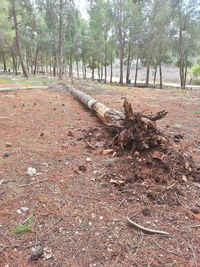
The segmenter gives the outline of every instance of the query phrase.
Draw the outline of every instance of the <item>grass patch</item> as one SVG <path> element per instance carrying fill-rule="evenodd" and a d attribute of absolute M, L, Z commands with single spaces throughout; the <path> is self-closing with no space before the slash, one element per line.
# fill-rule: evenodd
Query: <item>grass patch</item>
<path fill-rule="evenodd" d="M 30 76 L 28 79 L 22 76 L 23 75 L 20 75 L 16 76 L 6 77 L 4 76 L 0 77 L 0 83 L 5 83 L 5 87 L 7 83 L 10 84 L 14 84 L 28 86 L 43 86 L 50 85 L 58 81 L 55 77 L 46 77 Z"/>
<path fill-rule="evenodd" d="M 200 110 L 196 110 L 198 111 L 194 111 L 193 114 L 200 114 Z"/>
<path fill-rule="evenodd" d="M 13 80 L 10 78 L 0 77 L 0 83 L 13 83 Z"/>
<path fill-rule="evenodd" d="M 181 125 L 177 124 L 175 124 L 170 127 L 173 129 L 181 129 Z"/>
<path fill-rule="evenodd" d="M 192 85 L 200 85 L 200 80 L 198 79 L 196 79 L 192 81 Z"/>
<path fill-rule="evenodd" d="M 12 230 L 12 234 L 17 235 L 25 233 L 31 231 L 33 229 L 34 225 L 32 218 L 29 218 L 28 220 L 23 223 L 20 223 L 15 226 Z"/>
<path fill-rule="evenodd" d="M 68 122 L 65 122 L 65 126 L 66 126 L 69 127 L 67 126 L 72 126 L 72 123 Z"/>

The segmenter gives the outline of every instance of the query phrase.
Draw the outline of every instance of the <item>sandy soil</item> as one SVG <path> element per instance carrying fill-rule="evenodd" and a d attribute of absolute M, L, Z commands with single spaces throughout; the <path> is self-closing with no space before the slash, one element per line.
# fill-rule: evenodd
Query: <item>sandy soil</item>
<path fill-rule="evenodd" d="M 127 176 L 125 165 L 129 168 L 135 159 L 128 152 L 119 154 L 115 157 L 111 154 L 103 155 L 102 151 L 108 148 L 109 137 L 105 129 L 98 119 L 81 105 L 71 96 L 63 91 L 44 90 L 38 90 L 4 93 L 0 93 L 0 231 L 0 266 L 70 266 L 167 266 L 186 267 L 200 265 L 199 237 L 200 233 L 200 198 L 198 178 L 195 182 L 188 176 L 186 182 L 180 182 L 170 179 L 165 184 L 147 179 L 134 181 L 123 186 L 117 186 L 110 183 L 110 179 L 121 180 Z M 165 109 L 169 111 L 168 116 L 158 123 L 159 127 L 172 137 L 178 134 L 183 135 L 183 140 L 178 143 L 173 143 L 174 149 L 188 155 L 192 155 L 198 165 L 200 161 L 200 113 L 200 92 L 186 91 L 188 92 L 160 90 L 116 88 L 111 90 L 103 89 L 96 83 L 88 85 L 83 82 L 79 84 L 84 90 L 111 107 L 120 108 L 122 102 L 121 97 L 126 96 L 132 103 L 135 110 L 153 112 Z M 169 236 L 151 235 L 128 225 L 125 220 L 125 216 L 133 216 L 133 220 L 146 227 L 169 232 Z M 11 232 L 16 225 L 25 221 L 30 216 L 34 228 L 29 232 L 16 235 Z M 26 172 L 28 167 L 36 168 L 37 174 L 30 177 Z M 42 253 L 34 256 L 33 251 L 37 246 Z M 12 147 L 6 147 L 6 143 L 12 143 Z M 5 152 L 11 152 L 6 158 Z M 23 206 L 29 209 L 23 212 Z"/>

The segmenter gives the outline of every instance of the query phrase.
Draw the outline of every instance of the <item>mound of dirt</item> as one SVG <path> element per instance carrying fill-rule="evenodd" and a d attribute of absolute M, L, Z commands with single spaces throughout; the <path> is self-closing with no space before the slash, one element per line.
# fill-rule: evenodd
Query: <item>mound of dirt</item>
<path fill-rule="evenodd" d="M 114 143 L 112 134 L 108 132 L 103 128 L 99 128 L 101 130 L 91 129 L 85 134 L 85 138 L 90 144 L 94 148 L 100 141 L 104 141 L 104 149 L 112 149 L 110 155 L 111 159 L 107 167 L 107 173 L 104 177 L 108 182 L 112 179 L 123 181 L 123 183 L 115 184 L 119 187 L 123 186 L 127 184 L 130 188 L 132 183 L 149 183 L 164 184 L 166 185 L 173 182 L 177 182 L 184 183 L 188 181 L 200 182 L 200 168 L 191 156 L 183 153 L 183 151 L 174 149 L 173 144 L 174 140 L 170 140 L 166 143 L 159 146 L 141 151 L 134 151 L 130 150 L 124 151 Z M 117 172 L 117 178 L 112 174 Z"/>

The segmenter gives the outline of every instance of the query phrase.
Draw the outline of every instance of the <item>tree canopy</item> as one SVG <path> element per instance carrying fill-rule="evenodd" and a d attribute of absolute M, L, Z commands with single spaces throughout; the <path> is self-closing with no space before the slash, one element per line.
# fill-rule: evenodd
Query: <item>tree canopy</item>
<path fill-rule="evenodd" d="M 155 71 L 155 77 L 159 68 L 160 86 L 162 88 L 162 64 L 169 63 L 179 67 L 181 88 L 185 87 L 188 68 L 197 63 L 200 49 L 200 1 L 183 0 L 88 0 L 88 18 L 84 19 L 74 0 L 1 0 L 0 7 L 0 57 L 4 72 L 12 68 L 15 73 L 26 69 L 28 74 L 35 74 L 39 72 L 47 72 L 61 78 L 63 74 L 67 73 L 72 77 L 75 66 L 79 77 L 79 68 L 82 68 L 83 78 L 87 78 L 87 68 L 91 69 L 93 79 L 95 70 L 100 80 L 108 81 L 108 65 L 110 71 L 109 76 L 112 83 L 113 64 L 118 58 L 120 70 L 119 79 L 120 84 L 129 83 L 131 64 L 136 64 L 136 81 L 137 83 L 138 61 L 146 68 L 146 83 L 148 87 L 150 67 Z M 15 6 L 16 19 L 13 20 L 13 2 Z M 126 67 L 126 80 L 124 73 Z"/>

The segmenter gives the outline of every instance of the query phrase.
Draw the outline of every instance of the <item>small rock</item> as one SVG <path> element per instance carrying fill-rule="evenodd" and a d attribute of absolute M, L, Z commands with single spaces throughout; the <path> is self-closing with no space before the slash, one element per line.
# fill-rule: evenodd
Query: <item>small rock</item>
<path fill-rule="evenodd" d="M 36 174 L 36 169 L 31 167 L 28 167 L 27 172 L 28 175 L 31 176 L 37 175 Z"/>
<path fill-rule="evenodd" d="M 187 170 L 189 167 L 189 163 L 187 161 L 185 164 L 185 169 Z"/>
<path fill-rule="evenodd" d="M 185 182 L 187 182 L 188 181 L 186 176 L 184 174 L 182 177 L 182 181 Z"/>
<path fill-rule="evenodd" d="M 33 261 L 37 260 L 42 257 L 44 251 L 43 248 L 44 247 L 38 246 L 32 248 L 32 253 L 30 259 L 31 260 L 35 260 Z"/>
<path fill-rule="evenodd" d="M 121 186 L 125 185 L 125 182 L 120 180 L 109 179 L 111 180 L 109 181 L 112 185 L 113 184 Z"/>
<path fill-rule="evenodd" d="M 113 151 L 113 149 L 105 149 L 107 150 L 103 150 L 102 154 L 105 155 L 111 154 Z"/>
<path fill-rule="evenodd" d="M 99 216 L 99 219 L 102 220 L 103 220 L 104 217 L 103 216 Z"/>
<path fill-rule="evenodd" d="M 135 157 L 138 157 L 140 153 L 137 151 L 135 151 L 134 154 Z"/>
<path fill-rule="evenodd" d="M 5 152 L 4 153 L 4 157 L 9 157 L 11 154 L 12 153 L 7 151 Z"/>
<path fill-rule="evenodd" d="M 118 152 L 114 152 L 112 155 L 112 157 L 116 157 L 117 153 Z"/>
<path fill-rule="evenodd" d="M 21 214 L 22 212 L 19 208 L 16 212 L 17 214 Z"/>
<path fill-rule="evenodd" d="M 142 210 L 142 214 L 145 216 L 151 216 L 151 213 L 150 209 L 146 208 Z"/>
<path fill-rule="evenodd" d="M 30 209 L 27 207 L 22 207 L 20 209 L 24 212 L 26 212 Z"/>
<path fill-rule="evenodd" d="M 91 158 L 86 158 L 87 163 L 88 162 L 91 162 Z"/>
<path fill-rule="evenodd" d="M 44 248 L 44 258 L 47 260 L 51 259 L 53 257 L 52 250 L 49 248 Z"/>
<path fill-rule="evenodd" d="M 77 168 L 80 168 L 78 169 L 84 172 L 88 169 L 83 165 L 81 165 Z"/>
<path fill-rule="evenodd" d="M 5 143 L 5 146 L 8 147 L 12 147 L 12 143 Z"/>
<path fill-rule="evenodd" d="M 44 135 L 44 133 L 40 133 L 40 137 L 43 137 Z"/>
<path fill-rule="evenodd" d="M 192 208 L 191 211 L 196 214 L 200 214 L 200 208 Z"/>
<path fill-rule="evenodd" d="M 74 133 L 73 135 L 72 131 L 68 131 L 68 136 L 73 137 L 74 137 Z"/>

